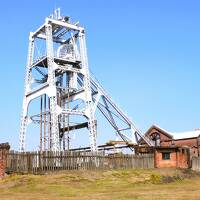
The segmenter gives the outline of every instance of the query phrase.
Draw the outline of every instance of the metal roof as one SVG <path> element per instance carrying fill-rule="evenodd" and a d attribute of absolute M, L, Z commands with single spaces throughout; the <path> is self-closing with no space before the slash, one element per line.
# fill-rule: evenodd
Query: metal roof
<path fill-rule="evenodd" d="M 153 124 L 147 131 L 145 134 L 145 135 L 153 128 L 157 129 L 172 137 L 172 138 L 176 140 L 176 139 L 180 139 L 191 138 L 200 136 L 200 129 L 197 129 L 192 131 L 176 132 L 171 132 L 166 130 L 162 128 L 156 124 Z"/>
<path fill-rule="evenodd" d="M 195 131 L 180 132 L 176 133 L 172 132 L 169 132 L 169 134 L 173 135 L 173 139 L 182 139 L 187 138 L 198 137 L 200 134 L 200 130 L 193 130 Z"/>

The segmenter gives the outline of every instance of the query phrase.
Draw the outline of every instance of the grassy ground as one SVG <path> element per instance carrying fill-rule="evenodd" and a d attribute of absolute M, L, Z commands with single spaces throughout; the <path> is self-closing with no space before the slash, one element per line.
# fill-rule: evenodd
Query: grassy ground
<path fill-rule="evenodd" d="M 63 200 L 65 199 L 70 200 L 113 200 L 131 200 L 135 199 L 142 200 L 148 200 L 152 199 L 155 200 L 170 199 L 175 200 L 188 199 L 192 200 L 200 199 L 200 174 L 189 171 L 171 170 L 165 169 L 167 170 L 127 170 L 107 171 L 91 172 L 87 171 L 71 172 L 62 172 L 57 174 L 36 176 L 32 175 L 12 175 L 8 176 L 2 180 L 0 180 L 0 199 L 18 200 Z"/>

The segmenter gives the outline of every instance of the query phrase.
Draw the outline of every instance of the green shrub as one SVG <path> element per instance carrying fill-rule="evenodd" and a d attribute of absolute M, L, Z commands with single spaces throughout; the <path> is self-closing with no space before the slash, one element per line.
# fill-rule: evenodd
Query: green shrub
<path fill-rule="evenodd" d="M 151 174 L 150 177 L 150 182 L 154 184 L 160 183 L 161 181 L 161 175 L 157 174 Z"/>

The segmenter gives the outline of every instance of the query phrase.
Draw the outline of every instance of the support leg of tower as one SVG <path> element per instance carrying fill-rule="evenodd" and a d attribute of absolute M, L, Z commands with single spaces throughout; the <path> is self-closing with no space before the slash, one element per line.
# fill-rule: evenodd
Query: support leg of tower
<path fill-rule="evenodd" d="M 90 133 L 90 141 L 91 151 L 97 151 L 97 144 L 96 142 L 97 132 L 95 120 L 94 113 L 95 107 L 92 101 L 92 98 L 91 85 L 89 72 L 87 55 L 86 48 L 85 38 L 85 34 L 82 32 L 83 33 L 79 33 L 80 43 L 80 50 L 82 62 L 82 67 L 84 71 L 84 83 L 85 95 L 86 107 L 86 111 L 88 119 L 88 126 Z"/>
<path fill-rule="evenodd" d="M 54 151 L 58 151 L 60 150 L 59 139 L 58 117 L 57 110 L 57 101 L 56 86 L 55 75 L 55 71 L 54 64 L 55 66 L 54 59 L 53 43 L 52 32 L 52 26 L 47 21 L 46 28 L 46 41 L 47 51 L 47 55 L 48 69 L 49 67 L 48 74 L 48 80 L 50 92 L 49 98 L 50 96 L 50 106 L 51 120 L 51 124 L 52 142 L 52 150 Z"/>
<path fill-rule="evenodd" d="M 32 36 L 32 33 L 30 33 L 29 40 L 28 55 L 26 69 L 25 86 L 24 96 L 23 103 L 23 107 L 21 120 L 20 135 L 20 140 L 19 149 L 20 151 L 24 151 L 25 149 L 25 138 L 27 122 L 27 118 L 28 104 L 27 100 L 26 95 L 28 92 L 30 88 L 31 80 L 31 71 L 30 66 L 31 66 L 33 61 L 34 45 L 34 40 Z"/>
<path fill-rule="evenodd" d="M 25 103 L 26 101 L 24 98 L 23 105 L 23 110 L 21 120 L 20 134 L 20 138 L 19 151 L 21 152 L 25 150 L 25 138 L 26 134 L 27 122 L 28 121 L 27 116 L 27 104 Z"/>
<path fill-rule="evenodd" d="M 90 132 L 89 135 L 90 141 L 91 151 L 96 152 L 97 150 L 97 140 L 96 142 L 97 135 L 97 131 L 96 122 L 95 118 L 90 116 L 88 120 L 88 127 Z"/>

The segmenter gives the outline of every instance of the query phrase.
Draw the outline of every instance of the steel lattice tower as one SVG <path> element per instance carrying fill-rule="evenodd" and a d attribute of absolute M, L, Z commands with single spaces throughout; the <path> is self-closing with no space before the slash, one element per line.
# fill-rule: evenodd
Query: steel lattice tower
<path fill-rule="evenodd" d="M 75 130 L 80 128 L 87 127 L 89 131 L 89 136 L 91 151 L 98 151 L 96 141 L 97 133 L 95 113 L 97 107 L 103 115 L 114 129 L 118 136 L 125 141 L 133 141 L 137 142 L 141 137 L 145 140 L 147 144 L 152 145 L 151 141 L 140 133 L 135 126 L 122 110 L 118 108 L 96 79 L 91 74 L 88 67 L 88 63 L 85 38 L 85 32 L 83 27 L 80 27 L 78 23 L 71 23 L 69 17 L 61 17 L 59 8 L 50 17 L 46 18 L 45 23 L 34 32 L 31 32 L 29 38 L 29 44 L 25 82 L 25 92 L 23 102 L 23 106 L 20 133 L 20 151 L 25 151 L 25 145 L 26 127 L 31 122 L 40 124 L 40 150 L 49 150 L 56 151 L 69 149 L 69 134 L 71 130 Z M 29 103 L 37 98 L 41 98 L 40 111 L 39 115 L 28 116 Z M 83 116 L 86 121 L 74 124 L 70 124 L 69 117 Z M 35 42 L 39 40 L 44 42 L 44 47 L 38 50 Z M 127 126 L 122 128 L 117 122 L 116 117 Z M 44 51 L 42 55 L 36 57 L 35 49 L 38 51 Z M 39 74 L 37 79 L 33 78 L 36 72 Z M 131 136 L 124 132 L 130 129 Z"/>

